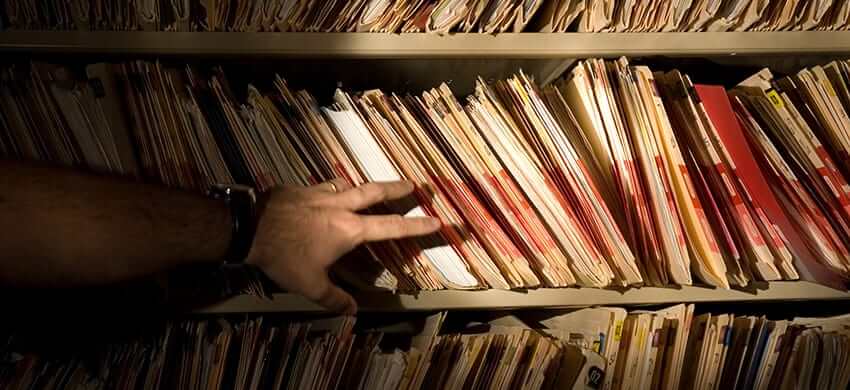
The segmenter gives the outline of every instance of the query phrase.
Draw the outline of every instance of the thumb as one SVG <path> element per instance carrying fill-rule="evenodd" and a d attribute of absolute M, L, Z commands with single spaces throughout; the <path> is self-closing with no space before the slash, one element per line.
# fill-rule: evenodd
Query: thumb
<path fill-rule="evenodd" d="M 324 276 L 318 283 L 320 285 L 314 288 L 318 293 L 315 297 L 308 297 L 320 305 L 331 311 L 346 315 L 352 315 L 356 314 L 358 308 L 355 300 L 351 295 L 339 287 L 332 283 L 328 277 Z"/>

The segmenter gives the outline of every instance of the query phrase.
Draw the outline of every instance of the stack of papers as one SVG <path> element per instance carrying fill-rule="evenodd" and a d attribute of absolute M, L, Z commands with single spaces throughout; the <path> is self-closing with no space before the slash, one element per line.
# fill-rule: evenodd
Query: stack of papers
<path fill-rule="evenodd" d="M 770 215 L 795 258 L 802 277 L 833 285 L 842 285 L 849 275 L 848 270 L 848 243 L 850 239 L 850 188 L 847 181 L 850 165 L 847 157 L 849 113 L 847 63 L 834 62 L 827 65 L 805 69 L 791 76 L 775 79 L 770 71 L 765 69 L 740 83 L 732 92 L 734 107 L 764 175 L 764 187 L 770 186 L 774 192 L 758 193 L 764 212 Z"/>
<path fill-rule="evenodd" d="M 79 81 L 63 67 L 46 65 L 36 66 L 23 73 L 14 68 L 8 69 L 1 77 L 8 82 L 9 87 L 0 92 L 0 98 L 3 102 L 4 121 L 11 131 L 4 133 L 10 148 L 14 148 L 20 156 L 30 159 L 56 161 L 66 165 L 85 164 L 97 172 L 133 175 L 138 175 L 138 168 L 114 79 L 102 63 L 87 67 L 87 72 L 92 78 L 88 81 Z M 56 121 L 63 116 L 65 121 Z"/>
<path fill-rule="evenodd" d="M 577 27 L 578 31 L 595 32 L 663 32 L 706 31 L 710 32 L 733 31 L 790 31 L 813 30 L 841 30 L 847 28 L 848 18 L 848 6 L 846 2 L 829 0 L 793 0 L 789 1 L 777 0 L 671 0 L 657 1 L 635 0 L 586 0 L 578 3 L 584 3 L 585 12 L 581 14 Z M 560 7 L 575 7 L 571 4 Z M 561 4 L 570 2 L 561 0 Z"/>
<path fill-rule="evenodd" d="M 594 182 L 599 184 L 599 198 L 610 204 L 612 214 L 634 254 L 645 283 L 650 285 L 691 284 L 694 278 L 716 287 L 745 286 L 754 280 L 794 280 L 799 278 L 781 230 L 776 224 L 773 213 L 763 211 L 760 201 L 771 194 L 770 190 L 754 199 L 751 192 L 765 190 L 763 183 L 750 177 L 760 174 L 760 169 L 752 159 L 723 87 L 693 86 L 688 77 L 676 71 L 665 74 L 655 73 L 645 66 L 631 66 L 625 58 L 616 61 L 588 60 L 579 62 L 565 78 L 544 89 L 563 100 L 560 110 L 572 111 L 578 132 L 568 136 Z M 744 171 L 741 175 L 736 168 L 739 163 Z"/>
<path fill-rule="evenodd" d="M 601 184 L 600 197 L 616 207 L 612 212 L 633 249 L 648 283 L 652 285 L 691 284 L 690 260 L 678 206 L 676 202 L 671 175 L 680 175 L 679 170 L 662 162 L 672 162 L 681 158 L 666 154 L 661 143 L 662 131 L 669 131 L 670 126 L 662 105 L 653 97 L 657 95 L 655 83 L 647 69 L 629 66 L 626 59 L 614 62 L 595 60 L 583 61 L 573 68 L 567 78 L 556 83 L 556 89 L 574 111 L 580 133 L 573 137 L 575 143 L 584 143 L 587 156 L 582 160 L 592 167 L 593 180 Z"/>
<path fill-rule="evenodd" d="M 361 262 L 343 262 L 339 274 L 354 286 L 412 292 L 417 290 L 560 287 L 616 287 L 706 284 L 720 288 L 743 287 L 755 282 L 803 279 L 844 289 L 850 272 L 850 62 L 837 61 L 777 79 L 765 68 L 728 91 L 723 86 L 699 84 L 680 71 L 656 72 L 623 58 L 616 60 L 591 59 L 578 62 L 563 78 L 542 86 L 522 72 L 510 78 L 488 82 L 478 79 L 472 94 L 460 100 L 446 83 L 416 95 L 399 95 L 376 90 L 354 93 L 338 90 L 324 107 L 308 91 L 293 89 L 281 76 L 266 85 L 234 84 L 221 68 L 174 68 L 145 61 L 89 65 L 78 71 L 50 64 L 10 65 L 0 71 L 0 155 L 7 158 L 45 161 L 162 183 L 171 187 L 203 191 L 216 182 L 248 184 L 263 192 L 284 185 L 308 186 L 341 177 L 355 186 L 370 182 L 408 180 L 417 185 L 411 198 L 379 205 L 369 212 L 438 217 L 445 228 L 430 237 L 369 244 Z"/>
<path fill-rule="evenodd" d="M 733 159 L 728 150 L 729 146 L 745 141 L 739 137 L 720 138 L 719 133 L 733 130 L 721 126 L 737 126 L 735 121 L 729 119 L 732 114 L 724 91 L 710 100 L 706 94 L 697 92 L 687 76 L 675 71 L 658 75 L 662 93 L 668 103 L 689 172 L 696 178 L 694 185 L 699 199 L 703 205 L 701 214 L 714 231 L 715 243 L 712 247 L 719 249 L 722 261 L 716 261 L 702 271 L 705 278 L 715 278 L 726 273 L 731 284 L 746 285 L 754 278 L 765 281 L 797 278 L 796 274 L 780 275 L 774 264 L 779 261 L 771 250 L 783 242 L 768 242 L 766 231 L 775 229 L 771 220 L 758 218 L 757 206 L 749 195 L 751 190 L 742 182 L 741 176 L 735 168 L 737 160 Z M 717 104 L 721 108 L 709 112 L 705 107 Z"/>
<path fill-rule="evenodd" d="M 656 73 L 623 59 L 612 61 L 593 59 L 578 62 L 562 79 L 542 87 L 524 73 L 497 82 L 476 81 L 474 94 L 459 100 L 446 83 L 417 95 L 403 96 L 376 90 L 352 94 L 338 89 L 326 107 L 307 91 L 292 89 L 283 77 L 275 77 L 270 86 L 233 85 L 222 68 L 173 68 L 145 61 L 88 65 L 83 76 L 56 65 L 11 66 L 2 71 L 0 153 L 7 157 L 56 162 L 163 183 L 172 187 L 202 191 L 215 183 L 240 182 L 264 191 L 283 185 L 310 186 L 340 177 L 355 186 L 370 182 L 409 180 L 417 187 L 411 198 L 379 205 L 369 212 L 438 217 L 445 227 L 435 236 L 370 244 L 358 253 L 360 262 L 342 261 L 336 273 L 355 287 L 402 291 L 494 288 L 663 286 L 702 283 L 722 288 L 760 281 L 808 279 L 837 286 L 848 275 L 846 242 L 850 242 L 845 174 L 850 173 L 850 129 L 845 129 L 850 93 L 846 85 L 845 62 L 801 71 L 797 78 L 780 79 L 776 87 L 793 92 L 781 106 L 770 103 L 777 95 L 765 70 L 734 89 L 731 100 L 722 86 L 695 85 L 681 72 Z"/>
<path fill-rule="evenodd" d="M 27 338 L 11 336 L 0 347 L 0 385 L 4 388 L 32 388 L 44 383 L 92 389 L 120 388 L 253 389 L 526 389 L 760 389 L 847 388 L 850 377 L 850 316 L 770 320 L 762 316 L 705 313 L 695 315 L 693 305 L 679 305 L 655 311 L 627 311 L 620 308 L 590 308 L 564 312 L 541 311 L 494 314 L 445 312 L 391 316 L 336 317 L 284 322 L 274 318 L 250 317 L 239 320 L 214 319 L 173 322 L 149 336 L 102 344 L 94 339 L 85 352 L 41 354 L 27 352 Z"/>
<path fill-rule="evenodd" d="M 847 30 L 850 26 L 850 4 L 841 0 L 509 0 L 291 0 L 137 0 L 128 3 L 98 0 L 71 0 L 52 5 L 36 0 L 8 0 L 0 10 L 0 28 L 19 30 L 55 30 L 178 31 L 292 32 L 463 33 L 543 32 L 603 32 L 772 31 Z"/>

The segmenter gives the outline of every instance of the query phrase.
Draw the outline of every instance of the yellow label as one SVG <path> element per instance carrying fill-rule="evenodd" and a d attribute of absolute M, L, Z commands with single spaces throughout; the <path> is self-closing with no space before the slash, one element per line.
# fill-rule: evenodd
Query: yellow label
<path fill-rule="evenodd" d="M 772 104 L 778 108 L 782 108 L 784 107 L 784 103 L 782 99 L 779 95 L 775 90 L 772 90 L 767 93 L 767 95 Z"/>
<path fill-rule="evenodd" d="M 622 321 L 618 321 L 615 326 L 615 328 L 614 337 L 615 341 L 619 341 L 621 337 L 622 333 L 623 323 Z"/>

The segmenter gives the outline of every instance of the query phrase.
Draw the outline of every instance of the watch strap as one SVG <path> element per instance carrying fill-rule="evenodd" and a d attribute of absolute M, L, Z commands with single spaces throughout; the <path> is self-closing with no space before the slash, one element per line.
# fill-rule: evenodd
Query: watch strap
<path fill-rule="evenodd" d="M 224 260 L 224 264 L 243 264 L 249 253 L 252 246 L 257 227 L 256 194 L 252 187 L 240 185 L 218 185 L 212 185 L 208 193 L 212 198 L 224 201 L 231 213 L 232 235 Z"/>

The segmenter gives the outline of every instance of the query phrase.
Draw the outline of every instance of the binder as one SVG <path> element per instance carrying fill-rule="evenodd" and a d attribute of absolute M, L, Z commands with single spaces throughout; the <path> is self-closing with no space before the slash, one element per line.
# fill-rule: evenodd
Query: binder
<path fill-rule="evenodd" d="M 743 365 L 744 361 L 743 357 L 748 353 L 751 346 L 749 342 L 754 325 L 756 322 L 756 318 L 748 316 L 746 317 L 738 317 L 733 320 L 731 327 L 730 342 L 728 348 L 728 356 L 733 359 L 727 358 L 722 370 L 719 384 L 720 388 L 735 388 L 741 375 Z"/>
<path fill-rule="evenodd" d="M 695 85 L 696 90 L 719 137 L 734 163 L 735 176 L 743 182 L 743 187 L 755 211 L 755 215 L 760 216 L 764 214 L 765 218 L 758 218 L 760 228 L 763 236 L 772 238 L 770 247 L 776 260 L 775 266 L 782 272 L 783 279 L 793 280 L 799 278 L 792 263 L 792 257 L 788 250 L 782 237 L 786 237 L 797 234 L 787 221 L 787 218 L 759 166 L 735 115 L 728 97 L 724 88 L 719 86 Z M 764 268 L 760 272 L 764 274 L 773 272 Z M 787 226 L 784 230 L 777 229 L 778 226 Z"/>
<path fill-rule="evenodd" d="M 695 257 L 690 263 L 699 276 L 704 280 L 708 280 L 710 284 L 722 286 L 726 270 L 718 244 L 702 206 L 692 180 L 662 100 L 653 75 L 646 67 L 636 67 L 636 73 L 640 81 L 644 86 L 644 99 L 654 105 L 654 110 L 650 107 L 656 122 L 654 135 L 661 151 L 661 160 L 665 166 L 672 190 L 675 194 L 675 203 L 669 207 L 678 209 L 683 227 L 684 233 L 687 237 L 690 253 Z"/>
<path fill-rule="evenodd" d="M 741 263 L 733 265 L 733 270 L 738 267 L 738 284 L 745 284 L 749 278 L 749 267 L 754 267 L 758 277 L 764 280 L 775 280 L 781 276 L 775 268 L 773 256 L 763 234 L 757 229 L 755 212 L 747 203 L 746 193 L 734 171 L 734 164 L 722 142 L 718 138 L 716 129 L 707 116 L 704 105 L 687 77 L 683 77 L 674 71 L 667 75 L 667 96 L 674 98 L 678 95 L 683 103 L 679 108 L 680 116 L 679 123 L 692 128 L 679 134 L 683 139 L 688 140 L 690 149 L 707 184 L 712 190 L 709 196 L 714 197 L 721 212 L 720 218 L 726 221 L 733 238 L 741 243 Z"/>
<path fill-rule="evenodd" d="M 819 226 L 809 228 L 810 234 L 826 235 L 822 238 L 814 238 L 822 243 L 818 247 L 821 251 L 820 260 L 841 268 L 838 252 L 845 250 L 839 245 L 832 247 L 830 243 L 836 232 L 825 222 L 826 218 L 843 218 L 840 204 L 845 196 L 840 183 L 844 180 L 837 171 L 832 160 L 825 151 L 823 146 L 787 94 L 779 93 L 768 87 L 772 75 L 768 71 L 763 70 L 741 84 L 734 92 L 745 104 L 752 104 L 769 122 L 770 130 L 781 134 L 779 146 L 786 147 L 801 156 L 807 156 L 805 160 L 799 160 L 799 167 L 791 166 L 796 172 L 785 171 L 784 175 L 791 180 L 789 186 L 794 186 L 798 190 L 788 189 L 800 197 L 801 202 L 807 203 L 810 196 L 822 199 L 826 202 L 824 208 L 813 208 L 805 206 L 809 211 L 815 214 L 811 223 L 802 221 L 797 224 L 805 226 L 812 224 Z M 827 270 L 813 263 L 797 266 L 803 279 L 814 279 L 833 286 L 838 286 L 843 283 L 840 275 L 829 275 Z M 798 187 L 796 175 L 798 171 L 802 182 L 811 183 L 811 194 Z M 757 130 L 757 125 L 749 121 L 750 128 Z M 763 138 L 765 147 L 770 147 L 767 140 Z M 810 155 L 801 155 L 806 151 L 811 151 Z"/>
<path fill-rule="evenodd" d="M 653 133 L 657 120 L 655 102 L 647 99 L 651 93 L 647 83 L 638 83 L 635 75 L 629 68 L 625 59 L 620 59 L 618 65 L 620 95 L 629 132 L 627 139 L 631 140 L 635 164 L 640 166 L 643 189 L 649 202 L 655 229 L 655 235 L 659 238 L 665 262 L 664 266 L 672 282 L 682 285 L 692 284 L 690 272 L 691 261 L 684 235 L 680 218 L 670 186 L 670 177 L 666 165 L 657 161 L 663 161 L 661 147 Z"/>

